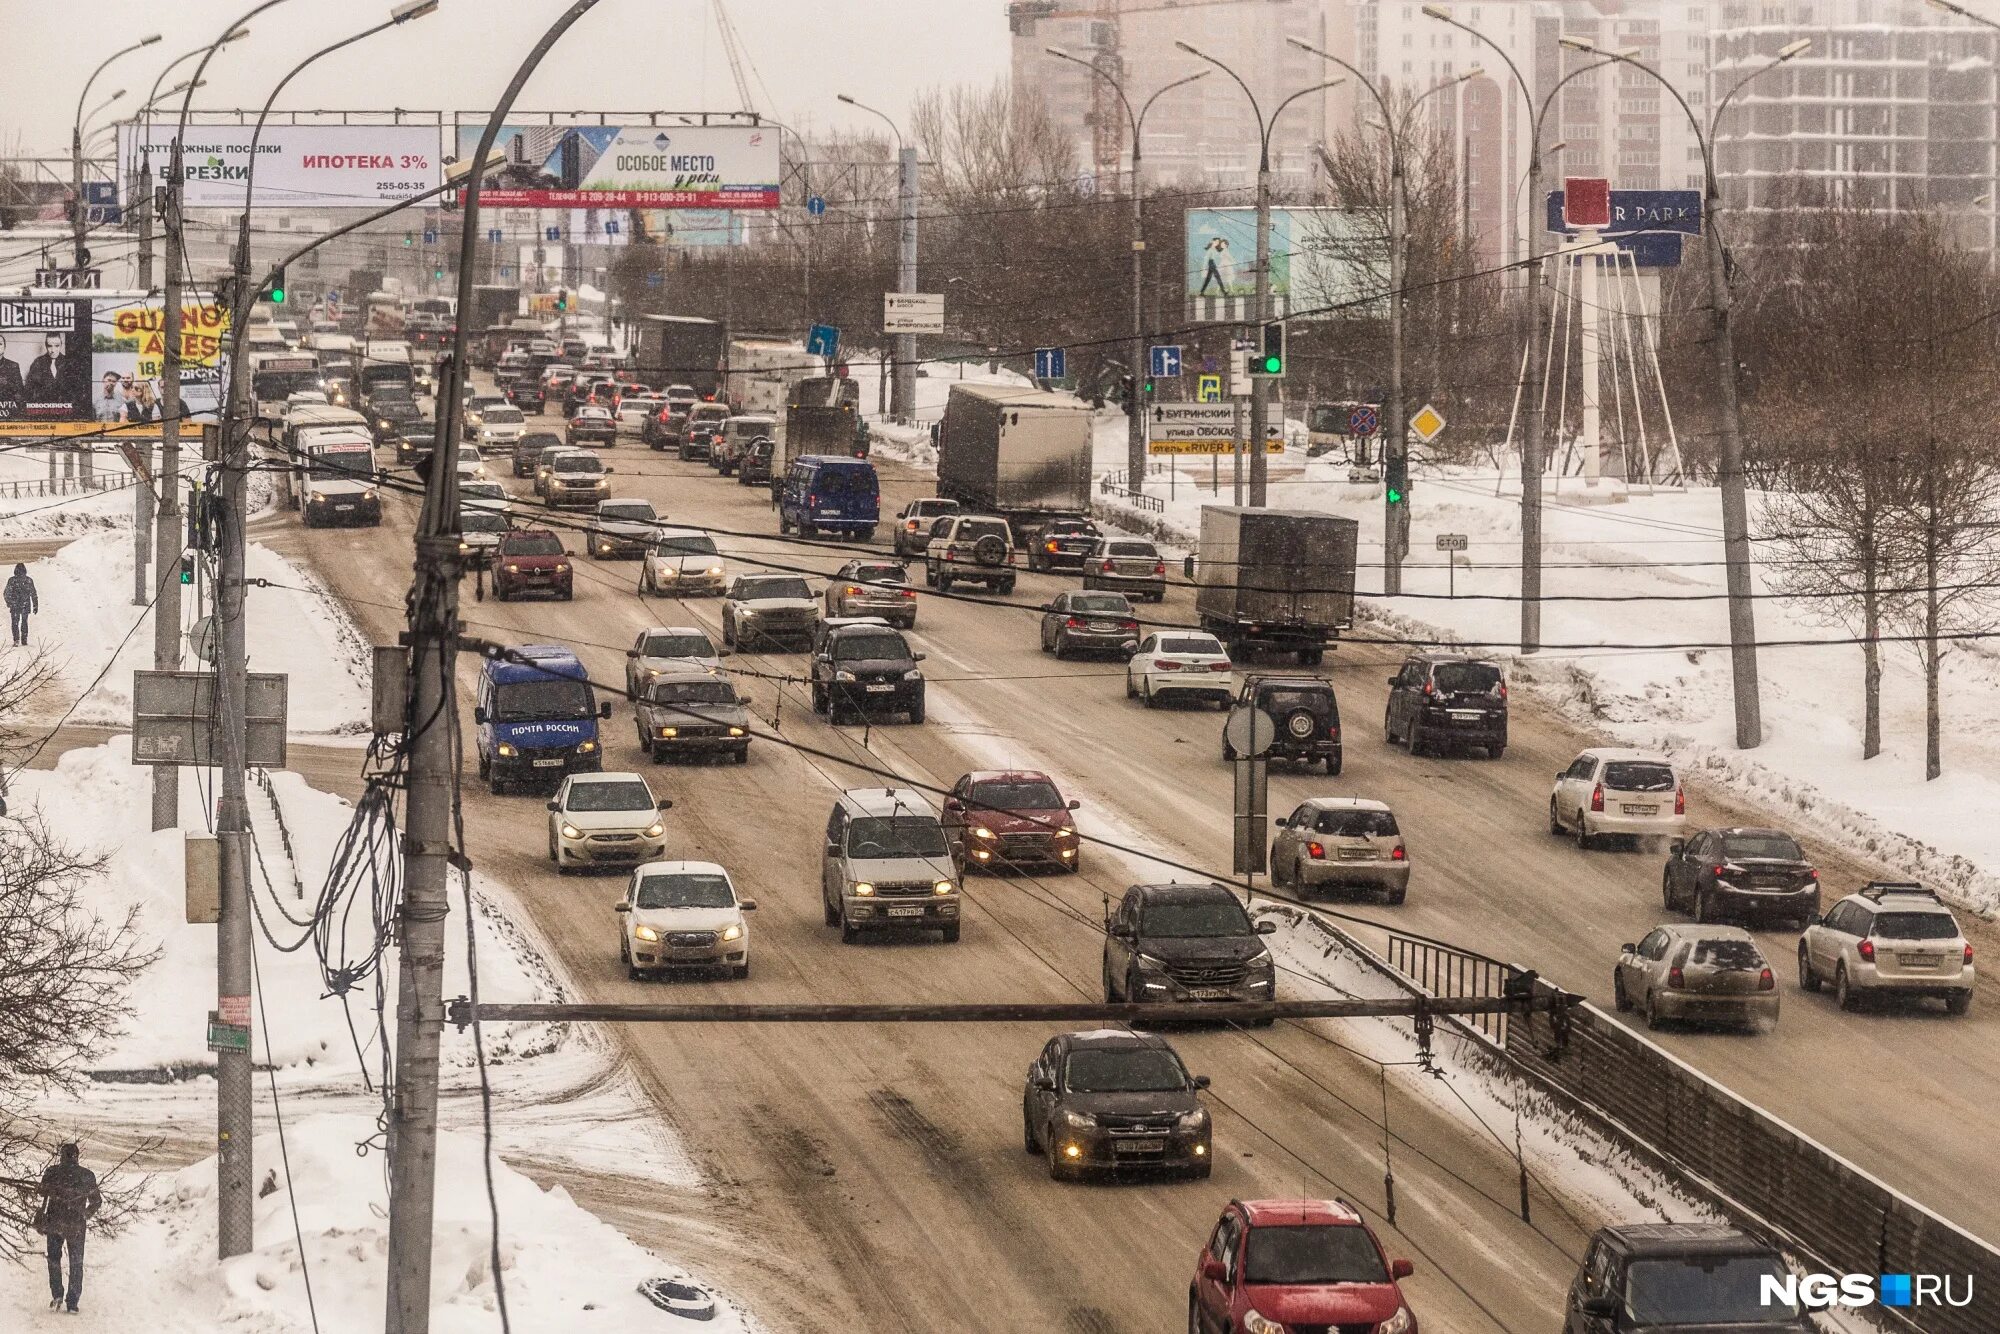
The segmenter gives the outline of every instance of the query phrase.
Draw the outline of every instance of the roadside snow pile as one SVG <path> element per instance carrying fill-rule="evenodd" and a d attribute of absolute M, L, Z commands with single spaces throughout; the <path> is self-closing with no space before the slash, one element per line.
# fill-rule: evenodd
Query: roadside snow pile
<path fill-rule="evenodd" d="M 989 371 L 987 362 L 932 361 L 921 363 L 916 381 L 916 407 L 914 424 L 891 422 L 878 417 L 874 410 L 881 399 L 879 363 L 857 351 L 849 372 L 859 388 L 862 413 L 868 418 L 872 451 L 923 468 L 935 468 L 938 454 L 929 437 L 932 424 L 941 421 L 952 384 L 1001 384 L 1032 388 L 1033 380 L 1010 370 Z"/>
<path fill-rule="evenodd" d="M 164 1068 L 213 1065 L 206 1047 L 206 1018 L 216 998 L 216 928 L 186 923 L 181 833 L 150 829 L 150 771 L 129 762 L 130 740 L 122 737 L 102 746 L 70 751 L 50 770 L 23 770 L 13 775 L 11 799 L 17 812 L 36 806 L 64 843 L 107 858 L 106 874 L 89 888 L 92 905 L 105 920 L 117 922 L 131 906 L 138 908 L 137 929 L 162 955 L 135 983 L 128 1032 L 98 1061 L 98 1070 L 145 1077 Z M 346 1005 L 324 991 L 312 947 L 280 954 L 259 934 L 256 956 L 271 1023 L 267 1029 L 253 1000 L 253 1056 L 330 1079 L 359 1072 L 351 1019 L 371 1070 L 380 1062 L 380 1043 L 373 1030 L 372 984 L 359 988 Z M 283 943 L 301 934 L 285 917 L 305 918 L 352 809 L 289 772 L 272 776 L 307 898 L 299 899 L 270 798 L 254 785 L 248 798 L 257 850 L 252 859 L 253 890 L 264 926 Z M 556 1000 L 558 988 L 533 948 L 492 904 L 506 893 L 475 875 L 482 998 L 495 1001 Z M 563 1032 L 547 1025 L 492 1026 L 485 1033 L 489 1056 L 513 1060 L 550 1050 Z M 453 929 L 446 932 L 445 995 L 468 991 L 461 897 L 453 892 Z M 182 781 L 182 828 L 200 831 L 212 788 L 189 773 Z M 362 954 L 372 928 L 364 901 L 338 925 L 351 956 Z M 443 1059 L 454 1068 L 472 1064 L 470 1038 L 447 1031 Z M 394 1001 L 397 954 L 392 950 L 384 961 L 386 992 Z"/>
<path fill-rule="evenodd" d="M 0 542 L 73 536 L 121 526 L 129 534 L 135 499 L 129 485 L 100 491 L 70 491 L 45 495 L 31 490 L 49 477 L 48 457 L 41 451 L 22 448 L 17 442 L 0 450 Z M 129 471 L 127 463 L 115 452 L 100 452 L 92 462 L 99 477 Z M 14 483 L 25 484 L 20 494 L 15 493 Z M 58 459 L 59 470 L 65 461 Z"/>
<path fill-rule="evenodd" d="M 51 648 L 61 660 L 65 699 L 84 694 L 68 721 L 83 724 L 130 726 L 133 670 L 153 668 L 152 615 L 130 605 L 133 572 L 130 530 L 83 536 L 29 567 L 39 592 L 42 613 L 31 622 L 33 643 Z M 361 735 L 366 731 L 370 698 L 368 645 L 307 572 L 255 542 L 247 550 L 248 573 L 273 585 L 249 589 L 248 652 L 250 671 L 289 673 L 288 710 L 292 735 Z M 195 599 L 183 598 L 184 617 L 192 625 Z"/>
<path fill-rule="evenodd" d="M 353 1146 L 376 1135 L 372 1116 L 324 1113 L 288 1123 L 283 1153 L 276 1134 L 259 1134 L 252 1149 L 260 1180 L 255 1217 L 256 1250 L 216 1265 L 216 1161 L 212 1157 L 154 1183 L 151 1205 L 123 1235 L 91 1242 L 96 1299 L 87 1287 L 81 1328 L 121 1328 L 137 1309 L 154 1334 L 205 1334 L 223 1328 L 247 1334 L 301 1334 L 314 1328 L 305 1286 L 309 1277 L 320 1329 L 379 1329 L 384 1309 L 388 1246 L 387 1200 L 381 1159 L 356 1155 Z M 580 1207 L 560 1187 L 546 1190 L 496 1160 L 494 1179 L 500 1223 L 500 1262 L 512 1324 L 522 1330 L 641 1330 L 679 1327 L 679 1321 L 654 1307 L 637 1289 L 647 1278 L 688 1278 Z M 432 1328 L 438 1334 L 491 1334 L 497 1311 L 480 1137 L 445 1131 L 438 1142 Z M 737 1308 L 718 1300 L 715 1317 L 701 1328 L 740 1334 L 755 1327 Z M 295 1199 L 305 1249 L 295 1239 L 292 1212 Z M 145 1294 L 135 1308 L 128 1294 Z"/>

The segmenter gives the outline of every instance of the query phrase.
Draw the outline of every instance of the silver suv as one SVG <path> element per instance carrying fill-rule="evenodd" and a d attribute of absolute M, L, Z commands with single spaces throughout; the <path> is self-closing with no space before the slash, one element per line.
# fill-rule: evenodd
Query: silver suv
<path fill-rule="evenodd" d="M 896 926 L 940 930 L 946 943 L 960 939 L 961 899 L 956 870 L 940 820 L 921 795 L 913 789 L 869 788 L 844 791 L 836 802 L 825 830 L 823 857 L 823 906 L 826 925 L 839 925 L 843 942 L 854 943 L 863 930 Z"/>
<path fill-rule="evenodd" d="M 936 520 L 925 553 L 925 583 L 941 592 L 949 592 L 956 582 L 977 582 L 1002 596 L 1012 595 L 1016 581 L 1014 536 L 1007 520 L 1000 517 L 962 514 Z"/>
<path fill-rule="evenodd" d="M 1830 983 L 1842 1010 L 1856 1009 L 1864 993 L 1942 998 L 1949 1013 L 1960 1016 L 1969 1010 L 1975 985 L 1973 951 L 1951 913 L 1933 892 L 1913 883 L 1873 882 L 1842 900 L 1804 930 L 1797 949 L 1800 988 L 1811 993 Z"/>

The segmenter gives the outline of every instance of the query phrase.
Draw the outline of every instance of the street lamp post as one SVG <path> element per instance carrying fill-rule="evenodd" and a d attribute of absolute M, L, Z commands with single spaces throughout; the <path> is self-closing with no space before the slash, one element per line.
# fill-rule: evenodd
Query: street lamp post
<path fill-rule="evenodd" d="M 1256 187 L 1255 291 L 1255 326 L 1259 330 L 1271 322 L 1269 257 L 1270 187 L 1270 138 L 1277 119 L 1290 104 L 1306 96 L 1338 86 L 1345 79 L 1334 79 L 1301 89 L 1282 99 L 1266 119 L 1252 90 L 1229 66 L 1187 43 L 1176 40 L 1174 46 L 1222 70 L 1237 84 L 1249 101 L 1259 132 L 1259 154 Z M 1248 445 L 1250 453 L 1249 505 L 1263 508 L 1267 502 L 1267 462 L 1265 437 L 1268 417 L 1269 376 L 1256 375 L 1251 378 L 1251 416 Z"/>
<path fill-rule="evenodd" d="M 915 292 L 917 281 L 917 228 L 918 166 L 916 149 L 905 145 L 900 130 L 888 115 L 843 93 L 837 95 L 837 100 L 876 116 L 889 126 L 898 146 L 899 255 L 898 292 L 906 294 Z M 916 343 L 914 334 L 899 334 L 896 339 L 890 411 L 894 415 L 909 420 L 915 416 Z"/>
<path fill-rule="evenodd" d="M 87 267 L 89 256 L 85 241 L 85 209 L 83 199 L 82 160 L 82 126 L 85 119 L 85 107 L 91 87 L 97 78 L 109 65 L 123 56 L 162 41 L 161 33 L 152 33 L 110 55 L 99 64 L 86 81 L 79 96 L 72 134 L 72 188 L 71 215 L 74 265 L 79 271 Z"/>
<path fill-rule="evenodd" d="M 1744 472 L 1736 359 L 1733 346 L 1733 303 L 1728 280 L 1726 251 L 1720 232 L 1722 202 L 1714 166 L 1712 134 L 1728 104 L 1750 81 L 1810 49 L 1810 38 L 1789 42 L 1761 66 L 1740 78 L 1716 103 L 1706 129 L 1671 82 L 1628 52 L 1603 51 L 1588 39 L 1563 37 L 1560 42 L 1570 49 L 1599 55 L 1647 74 L 1672 96 L 1688 119 L 1702 154 L 1704 173 L 1704 236 L 1721 424 L 1719 440 L 1718 481 L 1722 507 L 1736 733 L 1738 748 L 1751 749 L 1761 745 L 1761 710 L 1747 509 L 1747 482 Z"/>
<path fill-rule="evenodd" d="M 1206 69 L 1168 83 L 1150 95 L 1136 114 L 1122 84 L 1097 65 L 1053 46 L 1046 53 L 1084 68 L 1110 85 L 1125 110 L 1131 135 L 1131 170 L 1128 194 L 1130 215 L 1131 311 L 1130 365 L 1135 396 L 1129 404 L 1127 480 L 1132 491 L 1141 492 L 1146 469 L 1146 401 L 1137 388 L 1149 378 L 1143 324 L 1143 265 L 1145 249 L 1143 226 L 1141 179 L 1143 121 L 1156 100 L 1170 90 L 1208 76 Z"/>

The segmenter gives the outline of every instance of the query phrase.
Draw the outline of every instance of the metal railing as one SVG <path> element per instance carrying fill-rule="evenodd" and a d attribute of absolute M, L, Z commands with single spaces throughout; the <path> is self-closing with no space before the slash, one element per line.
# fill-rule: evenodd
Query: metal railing
<path fill-rule="evenodd" d="M 1521 972 L 1513 966 L 1493 959 L 1426 940 L 1390 933 L 1386 958 L 1391 967 L 1424 991 L 1439 998 L 1497 998 L 1507 994 L 1507 985 Z M 1467 1015 L 1464 1021 L 1504 1049 L 1509 1036 L 1507 1013 Z"/>
<path fill-rule="evenodd" d="M 1164 513 L 1164 501 L 1156 496 L 1133 490 L 1125 484 L 1125 473 L 1106 473 L 1099 480 L 1099 490 L 1105 494 L 1117 496 L 1136 507 L 1154 513 Z"/>
<path fill-rule="evenodd" d="M 71 475 L 0 481 L 0 494 L 11 498 L 64 495 L 76 492 L 105 491 L 125 488 L 133 482 L 133 474 L 128 471 L 106 472 L 99 471 L 87 476 Z"/>

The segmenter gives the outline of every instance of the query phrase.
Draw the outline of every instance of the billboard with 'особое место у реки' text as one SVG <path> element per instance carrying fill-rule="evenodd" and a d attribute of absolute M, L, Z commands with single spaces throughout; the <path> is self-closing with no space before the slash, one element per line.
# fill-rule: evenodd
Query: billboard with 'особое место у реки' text
<path fill-rule="evenodd" d="M 493 146 L 480 191 L 482 207 L 776 210 L 780 191 L 779 139 L 776 127 L 745 125 L 603 125 L 575 124 L 503 125 Z M 463 120 L 457 125 L 455 151 L 462 168 L 475 155 L 485 125 Z"/>

